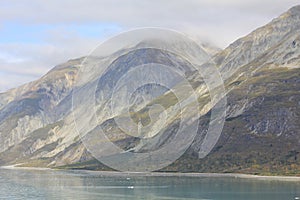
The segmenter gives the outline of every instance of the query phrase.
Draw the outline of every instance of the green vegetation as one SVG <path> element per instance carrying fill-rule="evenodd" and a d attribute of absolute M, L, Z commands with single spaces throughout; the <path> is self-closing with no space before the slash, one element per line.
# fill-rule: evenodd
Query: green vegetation
<path fill-rule="evenodd" d="M 88 170 L 105 171 L 116 171 L 111 168 L 108 167 L 101 163 L 97 160 L 96 159 L 92 159 L 92 160 L 82 162 L 73 164 L 60 166 L 58 167 L 54 167 L 54 169 L 62 169 L 67 170 L 65 169 L 80 170 Z"/>

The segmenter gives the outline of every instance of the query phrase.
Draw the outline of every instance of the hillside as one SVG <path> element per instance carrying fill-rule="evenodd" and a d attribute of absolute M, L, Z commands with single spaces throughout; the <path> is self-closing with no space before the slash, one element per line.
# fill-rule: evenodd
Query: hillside
<path fill-rule="evenodd" d="M 163 169 L 163 171 L 198 172 L 236 172 L 266 174 L 293 174 L 300 175 L 300 45 L 300 6 L 296 6 L 264 26 L 231 44 L 230 46 L 214 55 L 213 59 L 218 67 L 224 80 L 227 98 L 226 121 L 220 138 L 213 150 L 207 157 L 201 158 L 200 154 L 203 137 L 207 131 L 210 115 L 213 108 L 207 97 L 207 90 L 202 88 L 204 84 L 201 77 L 193 75 L 189 63 L 167 52 L 152 49 L 133 53 L 125 49 L 125 55 L 114 62 L 114 70 L 108 73 L 99 83 L 99 87 L 107 88 L 104 95 L 96 91 L 96 98 L 105 100 L 110 88 L 106 80 L 117 79 L 118 69 L 130 70 L 130 65 L 145 63 L 153 61 L 174 66 L 182 66 L 190 73 L 189 77 L 198 92 L 199 100 L 203 106 L 199 111 L 200 116 L 199 131 L 192 144 L 183 156 L 171 165 Z M 23 163 L 28 166 L 68 168 L 103 169 L 108 169 L 93 158 L 83 144 L 75 127 L 72 111 L 72 96 L 77 78 L 77 73 L 84 58 L 69 61 L 56 67 L 38 80 L 0 94 L 0 165 Z M 122 135 L 121 131 L 116 127 L 115 120 L 122 116 L 122 103 L 120 99 L 118 115 L 109 116 L 103 108 L 109 103 L 105 101 L 99 102 L 98 112 L 102 120 L 99 124 L 116 143 L 124 149 L 139 152 L 148 151 L 159 148 L 170 138 L 177 124 L 177 118 L 168 119 L 168 124 L 158 138 L 145 145 L 139 145 L 139 139 L 132 137 L 116 137 Z M 143 95 L 150 89 L 155 91 L 156 97 L 147 101 L 160 104 L 167 108 L 173 108 L 177 101 L 168 92 L 152 87 L 146 87 L 141 89 L 133 101 L 138 101 L 138 95 Z M 147 105 L 138 102 L 139 111 L 133 118 L 142 120 L 142 123 L 147 123 Z M 114 59 L 112 55 L 94 62 L 103 62 Z M 127 65 L 123 65 L 128 60 L 132 61 Z M 90 85 L 82 85 L 82 90 Z"/>

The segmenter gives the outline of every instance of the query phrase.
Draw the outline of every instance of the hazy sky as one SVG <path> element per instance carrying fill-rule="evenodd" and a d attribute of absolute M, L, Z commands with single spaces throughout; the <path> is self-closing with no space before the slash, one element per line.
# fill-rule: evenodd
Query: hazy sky
<path fill-rule="evenodd" d="M 209 42 L 219 47 L 224 48 L 232 42 L 242 36 L 267 23 L 299 2 L 299 0 L 175 0 L 51 0 L 47 1 L 37 0 L 11 0 L 0 2 L 0 92 L 20 85 L 38 78 L 56 65 L 72 58 L 84 56 L 98 44 L 105 39 L 121 32 L 140 27 L 158 27 L 175 29 L 193 37 Z"/>

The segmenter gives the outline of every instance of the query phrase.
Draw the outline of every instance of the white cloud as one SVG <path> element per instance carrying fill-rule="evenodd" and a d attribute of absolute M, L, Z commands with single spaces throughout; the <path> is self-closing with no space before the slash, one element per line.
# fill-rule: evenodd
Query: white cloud
<path fill-rule="evenodd" d="M 85 55 L 99 42 L 98 39 L 88 39 L 68 34 L 68 37 L 64 39 L 64 35 L 49 34 L 48 36 L 47 43 L 38 44 L 18 43 L 0 44 L 0 73 L 0 92 L 6 91 L 6 90 L 36 79 L 40 77 L 56 65 L 66 61 L 67 60 Z M 1 53 L 4 49 L 6 53 Z"/>
<path fill-rule="evenodd" d="M 4 43 L 0 44 L 0 72 L 11 73 L 10 77 L 2 75 L 0 85 L 0 91 L 5 91 L 9 86 L 14 87 L 33 77 L 39 77 L 54 66 L 69 59 L 79 57 L 85 55 L 99 43 L 104 38 L 91 37 L 78 32 L 78 30 L 72 30 L 69 26 L 91 24 L 99 24 L 104 23 L 117 25 L 123 30 L 146 26 L 164 27 L 182 31 L 195 37 L 200 37 L 220 47 L 225 47 L 230 43 L 260 26 L 263 25 L 289 8 L 297 4 L 299 0 L 267 0 L 263 1 L 259 0 L 184 0 L 153 0 L 149 1 L 143 0 L 67 0 L 63 1 L 59 0 L 44 1 L 36 0 L 25 1 L 19 0 L 11 0 L 0 2 L 0 30 L 5 29 L 5 24 L 12 22 L 30 26 L 51 25 L 51 29 L 44 32 L 42 37 L 43 41 L 38 43 L 22 42 Z M 106 37 L 118 31 L 115 27 L 107 31 Z M 17 74 L 20 77 L 14 77 L 13 74 Z M 22 74 L 27 78 L 21 78 Z"/>

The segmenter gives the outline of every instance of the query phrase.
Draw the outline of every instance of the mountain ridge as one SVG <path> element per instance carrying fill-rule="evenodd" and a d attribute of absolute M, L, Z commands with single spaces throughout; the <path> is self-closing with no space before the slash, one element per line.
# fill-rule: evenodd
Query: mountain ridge
<path fill-rule="evenodd" d="M 300 128 L 298 124 L 300 113 L 299 75 L 300 59 L 300 38 L 298 34 L 300 27 L 300 6 L 295 6 L 266 25 L 257 29 L 246 36 L 236 41 L 220 52 L 214 55 L 213 59 L 219 68 L 224 79 L 228 100 L 226 122 L 220 139 L 211 153 L 205 159 L 199 159 L 197 154 L 201 145 L 202 137 L 206 129 L 211 107 L 207 99 L 203 97 L 202 101 L 207 105 L 201 111 L 202 115 L 200 121 L 201 130 L 188 151 L 172 165 L 162 170 L 165 171 L 198 172 L 227 172 L 299 174 L 299 160 Z M 97 169 L 107 169 L 93 158 L 81 142 L 79 136 L 74 127 L 72 115 L 71 97 L 79 65 L 84 58 L 78 58 L 57 66 L 40 79 L 7 92 L 0 94 L 0 164 L 28 163 L 26 165 L 40 166 Z M 175 123 L 171 123 L 168 131 L 175 127 Z M 126 145 L 128 141 L 120 141 L 120 145 Z M 113 126 L 108 120 L 105 126 Z M 161 101 L 168 97 L 163 95 Z M 283 146 L 280 141 L 286 142 Z M 200 77 L 192 78 L 198 80 Z"/>

